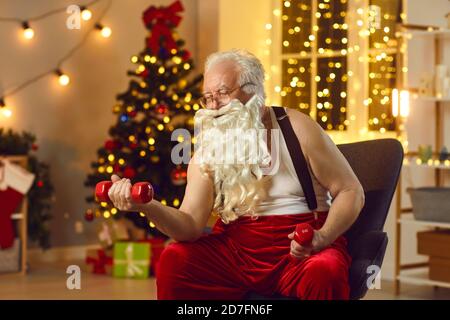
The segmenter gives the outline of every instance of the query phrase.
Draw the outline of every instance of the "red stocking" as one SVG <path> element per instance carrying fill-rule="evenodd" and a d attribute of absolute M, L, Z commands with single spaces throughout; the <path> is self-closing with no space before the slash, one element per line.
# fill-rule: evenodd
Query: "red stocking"
<path fill-rule="evenodd" d="M 9 187 L 5 190 L 0 190 L 0 248 L 5 249 L 11 247 L 13 244 L 15 235 L 12 221 L 11 216 L 14 212 L 20 203 L 23 198 L 23 194 Z"/>

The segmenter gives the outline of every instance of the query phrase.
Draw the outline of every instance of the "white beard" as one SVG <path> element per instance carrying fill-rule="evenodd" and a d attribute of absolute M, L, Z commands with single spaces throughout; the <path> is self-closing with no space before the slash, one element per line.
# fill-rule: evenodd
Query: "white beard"
<path fill-rule="evenodd" d="M 265 180 L 263 174 L 263 169 L 268 166 L 271 161 L 271 156 L 267 147 L 265 127 L 260 119 L 264 106 L 264 100 L 255 94 L 245 105 L 238 100 L 233 100 L 227 105 L 217 110 L 201 109 L 195 115 L 195 126 L 198 131 L 195 155 L 195 160 L 200 166 L 201 172 L 213 179 L 215 191 L 214 209 L 225 223 L 235 220 L 242 215 L 247 214 L 256 217 L 255 208 L 266 195 Z"/>

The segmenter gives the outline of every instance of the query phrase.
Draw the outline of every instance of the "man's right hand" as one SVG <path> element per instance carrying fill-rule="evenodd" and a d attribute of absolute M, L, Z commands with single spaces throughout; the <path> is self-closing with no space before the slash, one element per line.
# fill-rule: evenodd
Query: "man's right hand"
<path fill-rule="evenodd" d="M 113 184 L 109 190 L 108 195 L 115 208 L 122 211 L 129 211 L 133 212 L 137 211 L 141 211 L 142 207 L 141 205 L 133 201 L 131 197 L 131 189 L 132 187 L 130 179 L 121 178 L 115 174 L 111 176 L 111 180 Z"/>

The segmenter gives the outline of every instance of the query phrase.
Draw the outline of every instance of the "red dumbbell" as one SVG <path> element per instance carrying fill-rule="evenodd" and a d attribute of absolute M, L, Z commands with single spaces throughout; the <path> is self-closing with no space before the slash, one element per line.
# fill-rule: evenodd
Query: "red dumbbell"
<path fill-rule="evenodd" d="M 312 241 L 314 233 L 314 228 L 313 230 L 312 226 L 307 223 L 301 223 L 296 226 L 296 227 L 294 235 L 294 240 L 303 246 L 305 245 L 309 245 Z"/>
<path fill-rule="evenodd" d="M 153 188 L 151 184 L 147 182 L 140 182 L 133 185 L 131 191 L 131 197 L 135 203 L 146 203 L 150 202 L 153 198 L 154 194 Z M 95 195 L 100 202 L 111 202 L 108 195 L 108 191 L 113 185 L 112 181 L 104 181 L 97 183 L 95 190 Z"/>

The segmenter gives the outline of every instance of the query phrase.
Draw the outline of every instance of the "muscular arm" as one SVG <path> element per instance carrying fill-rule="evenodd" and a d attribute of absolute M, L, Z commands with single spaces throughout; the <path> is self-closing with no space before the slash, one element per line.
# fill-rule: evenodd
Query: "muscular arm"
<path fill-rule="evenodd" d="M 317 179 L 330 193 L 333 199 L 328 215 L 327 219 L 320 231 L 328 243 L 332 242 L 349 228 L 355 221 L 364 206 L 364 191 L 358 179 L 345 158 L 331 139 L 319 125 L 309 117 L 296 110 L 288 110 L 288 114 L 291 119 L 294 130 L 300 142 L 306 159 L 310 165 L 314 175 Z"/>
<path fill-rule="evenodd" d="M 198 166 L 192 159 L 188 167 L 187 178 L 187 185 L 183 201 L 179 209 L 164 205 L 155 200 L 145 204 L 142 210 L 161 232 L 178 241 L 195 241 L 201 234 L 206 225 L 212 209 L 213 203 L 213 185 L 211 180 L 202 175 Z"/>

